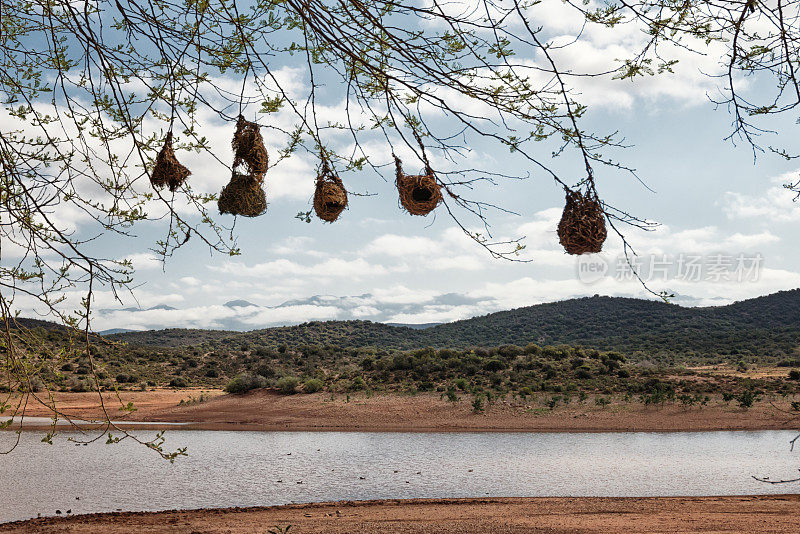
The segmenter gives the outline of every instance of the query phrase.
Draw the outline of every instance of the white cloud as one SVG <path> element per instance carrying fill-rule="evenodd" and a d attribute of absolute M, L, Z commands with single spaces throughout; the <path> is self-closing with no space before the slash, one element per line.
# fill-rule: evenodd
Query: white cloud
<path fill-rule="evenodd" d="M 209 266 L 209 270 L 233 275 L 271 278 L 280 277 L 286 275 L 320 277 L 353 277 L 378 276 L 387 274 L 390 270 L 381 265 L 372 264 L 361 258 L 350 260 L 338 258 L 332 258 L 313 265 L 303 265 L 284 258 L 250 266 L 236 262 L 228 262 L 220 266 Z"/>
<path fill-rule="evenodd" d="M 394 234 L 385 234 L 374 239 L 364 248 L 364 253 L 370 255 L 382 255 L 405 258 L 423 256 L 437 253 L 441 251 L 442 245 L 430 238 L 418 236 L 406 236 Z"/>
<path fill-rule="evenodd" d="M 127 256 L 124 258 L 132 263 L 134 270 L 138 271 L 155 269 L 159 269 L 162 267 L 163 263 L 151 253 L 147 252 L 142 253 L 135 253 Z"/>
<path fill-rule="evenodd" d="M 275 325 L 284 325 L 295 324 L 315 320 L 329 320 L 336 319 L 341 312 L 339 308 L 332 306 L 298 305 L 300 306 L 292 306 L 262 309 L 255 314 L 242 318 L 242 321 L 257 328 Z"/>
<path fill-rule="evenodd" d="M 783 185 L 797 182 L 800 169 L 798 169 L 774 178 L 770 180 L 771 185 L 760 195 L 748 195 L 736 192 L 727 192 L 723 199 L 723 209 L 730 220 L 747 219 L 754 219 L 760 222 L 772 224 L 777 223 L 788 223 L 800 221 L 800 202 L 795 201 L 795 194 L 787 190 Z"/>

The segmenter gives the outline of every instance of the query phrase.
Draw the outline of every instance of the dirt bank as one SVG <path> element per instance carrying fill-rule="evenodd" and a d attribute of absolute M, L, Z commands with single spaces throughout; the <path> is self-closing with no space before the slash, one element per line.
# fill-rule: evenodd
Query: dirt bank
<path fill-rule="evenodd" d="M 267 533 L 271 528 L 292 525 L 289 532 L 293 534 L 366 532 L 371 533 L 509 533 L 526 532 L 549 533 L 658 533 L 699 532 L 732 533 L 797 533 L 800 519 L 800 495 L 776 496 L 645 498 L 531 498 L 463 499 L 345 502 L 262 508 L 226 509 L 148 513 L 129 513 L 97 514 L 67 518 L 48 518 L 0 526 L 2 533 L 53 533 L 109 534 L 132 533 L 238 534 Z"/>
<path fill-rule="evenodd" d="M 226 430 L 463 431 L 678 431 L 795 429 L 798 423 L 784 411 L 791 411 L 790 400 L 776 401 L 774 406 L 764 400 L 748 411 L 715 399 L 706 407 L 684 407 L 677 405 L 645 406 L 638 402 L 624 403 L 617 402 L 605 407 L 596 406 L 591 400 L 581 404 L 574 400 L 568 405 L 549 410 L 539 398 L 525 402 L 495 402 L 482 414 L 474 414 L 468 396 L 453 404 L 433 394 L 406 395 L 352 395 L 349 402 L 344 394 L 336 394 L 333 401 L 330 393 L 282 395 L 264 389 L 241 395 L 227 395 L 217 390 L 158 390 L 144 392 L 120 392 L 123 403 L 133 402 L 137 409 L 133 414 L 120 411 L 120 402 L 112 393 L 104 394 L 110 418 L 137 421 L 164 421 L 193 423 L 186 428 Z M 60 409 L 84 419 L 101 417 L 96 393 L 56 393 L 55 399 Z M 45 416 L 49 414 L 44 406 L 29 403 L 28 415 Z M 201 395 L 207 400 L 197 403 Z"/>

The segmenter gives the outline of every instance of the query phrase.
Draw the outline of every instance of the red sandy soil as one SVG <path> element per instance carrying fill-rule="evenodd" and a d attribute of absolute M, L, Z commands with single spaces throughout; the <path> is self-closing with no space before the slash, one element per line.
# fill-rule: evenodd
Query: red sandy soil
<path fill-rule="evenodd" d="M 123 533 L 232 534 L 265 533 L 291 525 L 290 534 L 385 533 L 512 533 L 525 532 L 548 533 L 673 533 L 696 532 L 733 533 L 797 533 L 800 528 L 800 495 L 776 496 L 639 498 L 515 498 L 378 501 L 326 503 L 262 508 L 222 509 L 144 513 L 127 512 L 89 515 L 66 518 L 50 518 L 0 525 L 0 533 L 52 533 L 117 534 Z"/>
<path fill-rule="evenodd" d="M 583 405 L 574 400 L 568 405 L 549 410 L 539 400 L 531 399 L 527 402 L 494 402 L 483 415 L 473 413 L 469 396 L 465 396 L 457 403 L 447 402 L 435 394 L 403 395 L 396 394 L 367 396 L 363 394 L 351 396 L 349 402 L 344 394 L 337 394 L 332 401 L 330 393 L 282 395 L 264 389 L 241 395 L 227 395 L 217 390 L 202 390 L 205 402 L 179 406 L 180 401 L 200 397 L 201 390 L 154 390 L 145 392 L 120 392 L 123 403 L 133 402 L 138 410 L 130 414 L 120 410 L 121 403 L 113 393 L 103 393 L 110 418 L 135 421 L 190 422 L 185 428 L 217 430 L 456 431 L 678 431 L 792 429 L 797 427 L 799 422 L 786 413 L 791 410 L 789 400 L 776 401 L 774 406 L 764 400 L 749 410 L 715 400 L 705 407 L 683 407 L 679 405 L 645 406 L 638 402 L 624 403 L 616 402 L 606 407 L 596 407 L 591 397 Z M 82 419 L 101 417 L 97 393 L 56 393 L 55 400 L 60 409 Z M 47 407 L 29 402 L 27 415 L 48 416 Z"/>

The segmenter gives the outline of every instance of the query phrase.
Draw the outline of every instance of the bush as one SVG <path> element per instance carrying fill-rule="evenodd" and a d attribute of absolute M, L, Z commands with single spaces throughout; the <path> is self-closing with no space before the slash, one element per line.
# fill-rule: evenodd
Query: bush
<path fill-rule="evenodd" d="M 789 372 L 788 378 L 791 380 L 800 380 L 800 370 L 794 369 Z"/>
<path fill-rule="evenodd" d="M 577 370 L 576 374 L 576 378 L 584 380 L 593 378 L 592 377 L 592 376 L 590 368 L 586 366 L 582 366 Z"/>
<path fill-rule="evenodd" d="M 30 378 L 27 384 L 20 385 L 20 391 L 40 392 L 45 387 L 43 382 L 39 377 L 33 376 L 35 377 Z"/>
<path fill-rule="evenodd" d="M 468 385 L 468 383 L 466 379 L 462 378 L 458 378 L 454 380 L 454 384 L 458 389 L 463 391 L 467 389 Z"/>
<path fill-rule="evenodd" d="M 447 400 L 454 403 L 459 401 L 460 400 L 457 394 L 455 389 L 451 387 L 446 392 Z"/>
<path fill-rule="evenodd" d="M 184 378 L 180 377 L 175 377 L 177 378 L 173 378 L 169 383 L 169 386 L 172 387 L 179 388 L 183 388 L 188 387 L 188 383 Z"/>
<path fill-rule="evenodd" d="M 362 377 L 360 376 L 359 376 L 354 379 L 353 380 L 350 386 L 350 390 L 356 391 L 366 389 L 366 383 Z"/>
<path fill-rule="evenodd" d="M 260 364 L 256 370 L 256 374 L 263 377 L 268 378 L 275 376 L 275 371 L 271 365 L 267 364 Z"/>
<path fill-rule="evenodd" d="M 488 371 L 493 372 L 497 372 L 502 370 L 506 367 L 505 363 L 497 359 L 492 359 L 487 362 L 484 367 Z"/>
<path fill-rule="evenodd" d="M 83 392 L 87 391 L 87 386 L 85 382 L 75 377 L 71 377 L 67 382 L 66 386 L 70 391 L 75 392 Z"/>
<path fill-rule="evenodd" d="M 241 394 L 256 389 L 266 387 L 266 382 L 261 376 L 244 373 L 239 375 L 238 375 L 225 386 L 224 391 L 231 394 Z"/>
<path fill-rule="evenodd" d="M 741 408 L 747 409 L 753 406 L 753 405 L 758 399 L 756 394 L 753 390 L 749 390 L 749 389 L 744 391 L 736 398 Z"/>
<path fill-rule="evenodd" d="M 299 383 L 299 378 L 292 376 L 284 376 L 277 381 L 277 386 L 281 393 L 286 394 L 292 394 L 296 392 L 296 389 Z"/>
<path fill-rule="evenodd" d="M 324 385 L 322 381 L 318 379 L 307 379 L 303 384 L 303 391 L 306 393 L 314 393 L 319 391 L 323 389 L 323 385 Z"/>
<path fill-rule="evenodd" d="M 473 412 L 477 414 L 477 413 L 481 413 L 485 411 L 484 404 L 484 399 L 483 395 L 476 395 L 472 402 Z"/>

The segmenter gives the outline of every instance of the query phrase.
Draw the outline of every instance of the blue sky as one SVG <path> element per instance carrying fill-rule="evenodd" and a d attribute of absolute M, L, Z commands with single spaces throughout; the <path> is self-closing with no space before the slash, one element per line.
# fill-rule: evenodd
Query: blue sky
<path fill-rule="evenodd" d="M 444 322 L 537 303 L 595 294 L 652 298 L 636 280 L 621 280 L 613 274 L 622 249 L 619 240 L 612 234 L 601 254 L 591 260 L 609 266 L 607 273 L 590 283 L 578 276 L 578 260 L 562 252 L 555 231 L 563 204 L 563 191 L 521 159 L 475 140 L 467 159 L 508 174 L 533 173 L 530 179 L 481 186 L 471 194 L 520 214 L 493 213 L 488 217 L 497 238 L 525 237 L 524 264 L 494 259 L 463 235 L 442 209 L 427 218 L 409 216 L 399 208 L 393 183 L 367 171 L 347 176 L 346 183 L 350 191 L 374 193 L 366 197 L 351 196 L 350 207 L 335 224 L 303 223 L 293 215 L 311 209 L 315 172 L 314 161 L 300 154 L 271 169 L 265 178 L 269 209 L 262 218 L 237 220 L 235 230 L 243 255 L 233 258 L 213 253 L 193 239 L 162 266 L 148 250 L 165 230 L 162 223 L 147 223 L 137 229 L 137 237 L 130 240 L 103 239 L 95 246 L 108 256 L 133 260 L 137 288 L 119 304 L 107 290 L 96 291 L 94 329 L 188 327 L 249 329 L 327 319 L 364 319 L 402 323 Z M 754 162 L 750 146 L 725 140 L 730 131 L 731 116 L 708 101 L 719 81 L 704 74 L 718 69 L 711 52 L 707 57 L 684 56 L 673 73 L 631 82 L 607 78 L 582 81 L 575 88 L 590 107 L 582 125 L 587 130 L 618 131 L 632 147 L 612 152 L 614 157 L 635 168 L 652 192 L 628 174 L 597 168 L 597 189 L 606 202 L 661 224 L 653 233 L 625 227 L 625 233 L 645 264 L 654 261 L 669 263 L 668 273 L 647 282 L 652 289 L 673 291 L 676 303 L 687 305 L 717 305 L 800 286 L 800 255 L 795 244 L 800 207 L 781 185 L 795 179 L 798 164 L 764 153 Z M 634 48 L 641 36 L 629 28 L 613 33 L 585 32 L 577 47 L 564 52 L 561 60 L 577 70 L 598 67 Z M 191 184 L 199 191 L 218 192 L 230 177 L 227 170 L 204 155 L 181 153 L 177 156 L 192 169 Z M 724 257 L 730 275 L 687 280 L 675 272 L 679 258 L 698 257 L 705 268 Z M 546 2 L 538 9 L 556 41 L 575 34 L 577 26 L 556 2 Z M 208 115 L 203 129 L 222 160 L 231 160 L 229 140 L 234 127 Z M 332 83 L 324 89 L 325 113 L 332 118 L 341 112 L 341 88 Z M 760 258 L 757 274 L 742 281 L 734 275 L 736 257 Z M 770 124 L 780 131 L 773 141 L 796 139 L 798 127 L 789 117 Z M 549 163 L 566 174 L 580 173 L 581 163 L 576 152 Z M 307 81 L 302 70 L 285 67 L 279 73 L 301 93 Z M 546 161 L 552 147 L 545 143 L 533 150 Z M 268 150 L 273 153 L 278 142 L 265 130 Z M 256 306 L 224 306 L 240 298 Z M 388 158 L 375 143 L 375 156 L 385 164 Z M 760 91 L 757 81 L 748 85 L 749 92 Z M 465 218 L 464 223 L 476 228 L 477 220 Z M 439 159 L 433 166 L 446 169 L 447 163 Z M 231 216 L 221 216 L 220 221 L 231 225 Z M 72 221 L 80 232 L 81 220 Z"/>

